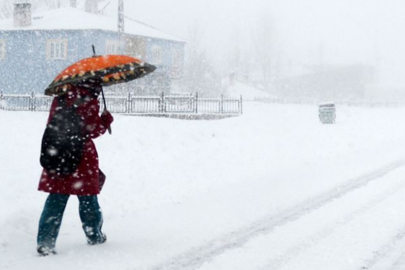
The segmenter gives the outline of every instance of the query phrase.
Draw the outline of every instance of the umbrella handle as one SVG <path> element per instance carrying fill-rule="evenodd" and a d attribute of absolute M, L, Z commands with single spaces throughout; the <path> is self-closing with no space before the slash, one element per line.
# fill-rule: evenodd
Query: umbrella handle
<path fill-rule="evenodd" d="M 104 111 L 107 111 L 106 103 L 104 93 L 102 86 L 101 86 L 102 100 L 103 98 L 104 107 Z M 112 134 L 111 126 L 109 126 L 108 129 L 109 134 Z"/>
<path fill-rule="evenodd" d="M 112 133 L 111 126 L 109 126 L 108 129 L 109 134 L 111 135 Z"/>
<path fill-rule="evenodd" d="M 109 134 L 111 135 L 112 134 L 112 130 L 110 125 L 107 129 Z M 106 111 L 105 109 L 104 111 Z"/>

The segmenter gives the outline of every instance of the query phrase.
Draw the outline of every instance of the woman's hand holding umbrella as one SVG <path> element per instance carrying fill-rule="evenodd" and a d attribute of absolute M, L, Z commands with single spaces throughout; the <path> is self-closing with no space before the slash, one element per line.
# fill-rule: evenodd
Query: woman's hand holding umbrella
<path fill-rule="evenodd" d="M 101 115 L 101 117 L 103 120 L 103 122 L 107 123 L 111 123 L 113 121 L 113 117 L 109 111 L 105 109 L 104 110 Z M 112 126 L 108 125 L 107 129 L 110 135 L 112 132 L 111 127 Z"/>

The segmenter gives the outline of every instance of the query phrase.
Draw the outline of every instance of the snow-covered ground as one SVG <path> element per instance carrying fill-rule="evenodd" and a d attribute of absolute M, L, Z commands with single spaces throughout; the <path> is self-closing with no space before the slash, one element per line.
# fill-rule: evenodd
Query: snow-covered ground
<path fill-rule="evenodd" d="M 276 97 L 266 92 L 247 84 L 238 81 L 234 81 L 233 84 L 226 83 L 228 84 L 226 87 L 226 92 L 227 96 L 236 98 L 240 98 L 242 95 L 244 100 L 252 101 L 258 98 L 259 99 L 269 99 L 271 98 L 276 99 Z"/>
<path fill-rule="evenodd" d="M 103 270 L 166 269 L 291 269 L 298 270 L 405 269 L 405 108 L 381 108 L 337 107 L 337 123 L 333 125 L 322 125 L 317 118 L 317 107 L 308 105 L 283 105 L 246 103 L 243 116 L 213 121 L 196 121 L 116 115 L 112 135 L 106 135 L 96 140 L 102 169 L 107 174 L 107 182 L 99 198 L 104 214 L 104 230 L 108 237 L 108 243 L 98 246 L 88 246 L 81 228 L 77 199 L 72 196 L 66 211 L 57 245 L 58 256 L 40 257 L 36 255 L 36 237 L 38 220 L 47 194 L 36 191 L 41 169 L 39 163 L 40 142 L 48 113 L 0 111 L 0 167 L 1 171 L 0 208 L 0 270 L 91 269 Z"/>

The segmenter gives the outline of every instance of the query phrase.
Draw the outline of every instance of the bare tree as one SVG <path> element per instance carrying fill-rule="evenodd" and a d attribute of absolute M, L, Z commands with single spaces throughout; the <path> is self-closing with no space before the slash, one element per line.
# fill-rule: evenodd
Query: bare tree
<path fill-rule="evenodd" d="M 1 0 L 0 3 L 0 19 L 7 19 L 12 18 L 14 9 L 14 6 L 15 0 Z M 48 1 L 57 1 L 55 0 L 29 0 L 29 4 L 30 2 L 33 10 L 34 10 L 39 6 L 42 4 L 47 4 Z M 58 0 L 61 1 L 63 0 Z"/>
<path fill-rule="evenodd" d="M 61 8 L 66 1 L 62 0 L 43 0 L 43 3 L 50 9 L 56 9 Z"/>
<path fill-rule="evenodd" d="M 249 43 L 247 41 L 246 33 L 243 33 L 239 28 L 235 28 L 231 34 L 228 47 L 227 48 L 227 60 L 226 58 L 227 75 L 233 74 L 237 80 L 242 81 L 246 83 L 251 83 L 250 78 L 252 73 L 255 69 L 252 57 L 252 50 Z"/>
<path fill-rule="evenodd" d="M 0 2 L 0 19 L 6 19 L 12 17 L 13 11 L 13 4 L 12 0 L 5 0 Z"/>
<path fill-rule="evenodd" d="M 277 42 L 276 33 L 274 28 L 274 24 L 273 20 L 269 16 L 265 16 L 258 21 L 258 25 L 253 33 L 252 41 L 253 51 L 257 63 L 259 68 L 265 90 L 269 90 L 270 85 L 274 80 L 277 73 L 276 69 L 279 61 L 276 51 L 277 51 Z"/>
<path fill-rule="evenodd" d="M 207 95 L 218 94 L 221 90 L 220 81 L 221 81 L 217 71 L 207 55 L 206 51 L 202 44 L 203 34 L 199 26 L 196 22 L 189 28 L 189 35 L 187 47 L 184 76 L 181 83 L 182 87 L 185 92 L 198 92 Z"/>
<path fill-rule="evenodd" d="M 242 56 L 241 55 L 242 51 L 241 53 L 240 43 L 241 45 L 240 38 L 240 33 L 239 29 L 234 29 L 233 33 L 231 35 L 230 39 L 230 43 L 228 47 L 229 51 L 228 49 L 227 59 L 229 71 L 238 75 L 241 69 L 242 64 L 241 61 Z"/>

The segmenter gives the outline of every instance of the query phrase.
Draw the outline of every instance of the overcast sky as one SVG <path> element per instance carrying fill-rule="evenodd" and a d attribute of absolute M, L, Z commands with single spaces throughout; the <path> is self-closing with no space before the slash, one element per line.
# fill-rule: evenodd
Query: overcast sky
<path fill-rule="evenodd" d="M 213 59 L 220 58 L 229 53 L 231 45 L 237 44 L 246 53 L 254 52 L 251 41 L 260 30 L 263 21 L 271 22 L 278 55 L 282 61 L 292 63 L 297 66 L 310 65 L 323 63 L 332 65 L 363 64 L 372 65 L 379 69 L 382 83 L 384 85 L 405 87 L 405 53 L 403 53 L 405 46 L 405 0 L 149 0 L 145 1 L 133 0 L 125 0 L 125 14 L 130 17 L 144 22 L 173 34 L 187 39 L 192 25 L 198 24 L 201 31 L 201 44 L 209 53 Z M 111 0 L 107 8 L 109 15 L 117 15 L 117 0 Z M 69 0 L 62 0 L 66 5 Z"/>
<path fill-rule="evenodd" d="M 191 24 L 198 23 L 203 30 L 203 42 L 211 52 L 224 53 L 225 48 L 229 45 L 229 38 L 235 31 L 239 32 L 241 46 L 248 46 L 253 32 L 260 27 L 259 23 L 265 16 L 273 22 L 284 57 L 298 63 L 317 64 L 322 58 L 325 63 L 336 64 L 353 64 L 360 63 L 378 65 L 396 81 L 391 84 L 405 84 L 405 80 L 401 79 L 405 64 L 405 57 L 403 51 L 405 47 L 405 1 L 401 0 L 151 0 L 145 1 L 125 0 L 125 11 L 128 16 L 146 22 L 171 33 L 186 38 Z M 109 8 L 114 11 L 115 7 L 112 3 Z"/>

